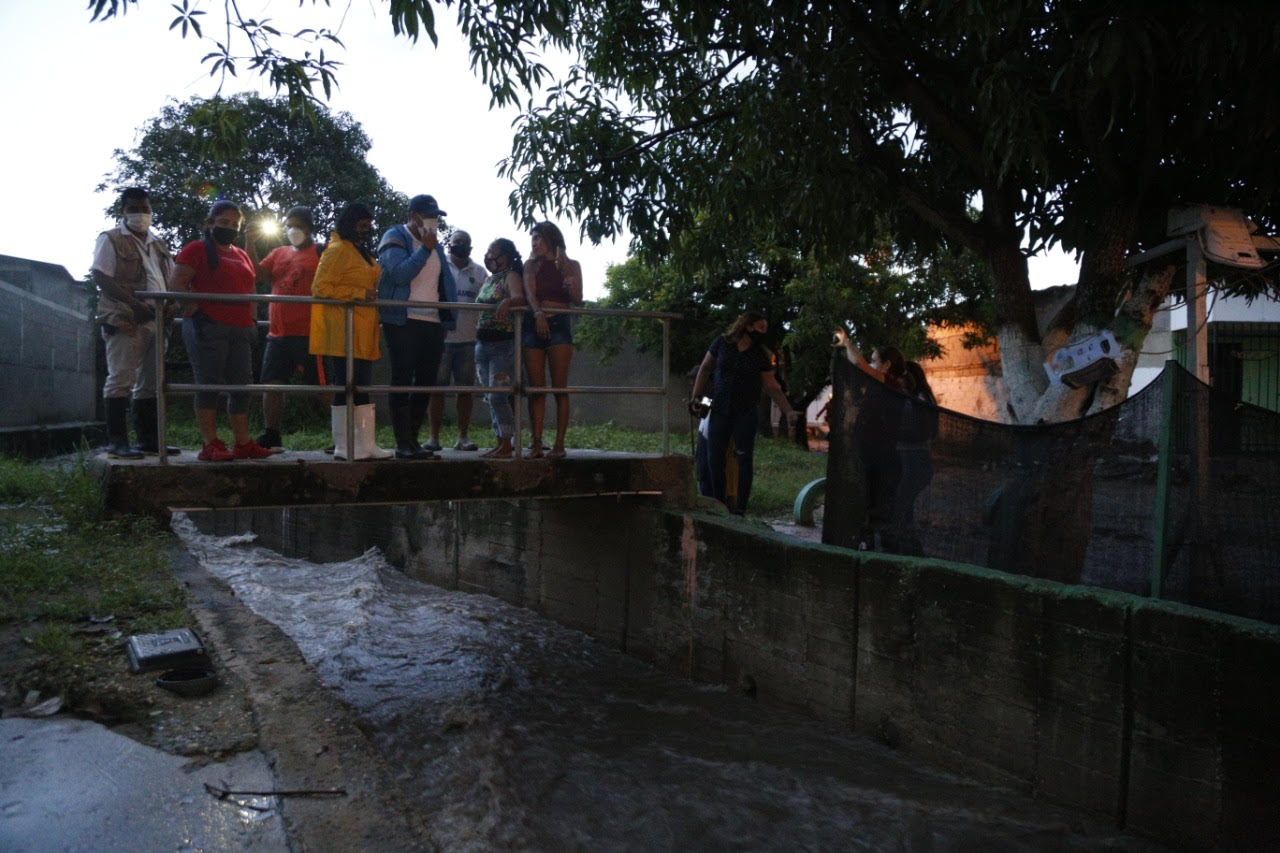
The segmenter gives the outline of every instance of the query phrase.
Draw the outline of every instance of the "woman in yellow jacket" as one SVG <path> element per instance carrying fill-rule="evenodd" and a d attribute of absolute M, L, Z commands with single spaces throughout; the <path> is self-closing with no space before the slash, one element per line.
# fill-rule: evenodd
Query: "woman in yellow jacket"
<path fill-rule="evenodd" d="M 312 284 L 312 295 L 319 298 L 364 302 L 376 301 L 380 267 L 368 246 L 372 232 L 372 212 L 362 203 L 350 203 L 340 213 L 330 242 L 321 257 Z M 323 356 L 327 380 L 335 389 L 331 411 L 331 425 L 336 459 L 347 459 L 347 396 L 338 388 L 346 386 L 346 307 L 314 304 L 311 310 L 310 333 L 310 353 Z M 358 387 L 371 384 L 373 364 L 379 357 L 377 308 L 355 307 L 353 314 L 353 381 Z M 354 459 L 389 459 L 395 453 L 375 446 L 374 407 L 367 392 L 354 393 L 354 446 L 350 455 Z"/>

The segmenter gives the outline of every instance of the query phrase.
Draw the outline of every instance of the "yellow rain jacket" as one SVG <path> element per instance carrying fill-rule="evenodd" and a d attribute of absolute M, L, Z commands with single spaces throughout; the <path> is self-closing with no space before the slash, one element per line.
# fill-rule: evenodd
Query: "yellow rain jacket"
<path fill-rule="evenodd" d="M 355 301 L 367 301 L 367 291 L 376 290 L 381 268 L 375 259 L 372 263 L 365 261 L 356 246 L 333 232 L 330 242 L 321 257 L 312 283 L 312 295 L 321 298 Z M 316 355 L 341 357 L 345 355 L 345 308 L 341 306 L 311 305 L 309 352 Z M 379 358 L 379 316 L 376 308 L 371 306 L 354 308 L 354 357 L 373 361 Z"/>

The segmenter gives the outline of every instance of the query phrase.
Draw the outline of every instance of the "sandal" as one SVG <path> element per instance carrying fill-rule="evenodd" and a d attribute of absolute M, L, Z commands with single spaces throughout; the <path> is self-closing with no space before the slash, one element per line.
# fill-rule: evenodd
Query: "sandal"
<path fill-rule="evenodd" d="M 534 459 L 539 459 L 544 457 L 544 448 L 540 447 L 530 447 L 525 454 L 525 458 Z"/>
<path fill-rule="evenodd" d="M 549 451 L 545 454 L 545 458 L 550 459 L 558 459 L 565 458 L 567 452 L 562 448 L 557 448 Z"/>
<path fill-rule="evenodd" d="M 509 446 L 497 446 L 486 451 L 479 455 L 483 458 L 510 458 L 513 454 L 513 449 Z"/>

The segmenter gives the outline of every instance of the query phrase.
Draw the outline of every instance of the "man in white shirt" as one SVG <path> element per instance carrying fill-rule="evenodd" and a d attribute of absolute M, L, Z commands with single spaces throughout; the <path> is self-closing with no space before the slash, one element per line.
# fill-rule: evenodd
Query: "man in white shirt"
<path fill-rule="evenodd" d="M 474 311 L 461 310 L 457 311 L 456 327 L 446 334 L 437 385 L 475 386 L 476 382 L 475 355 L 476 328 L 478 316 Z M 450 236 L 448 258 L 456 288 L 456 303 L 473 303 L 487 276 L 486 270 L 471 260 L 472 242 L 469 233 L 456 229 Z M 478 446 L 468 438 L 473 404 L 473 394 L 458 392 L 457 399 L 458 439 L 453 449 L 465 451 L 476 451 Z M 422 446 L 435 452 L 441 449 L 439 434 L 443 415 L 445 394 L 433 394 L 430 405 L 430 440 Z"/>
<path fill-rule="evenodd" d="M 377 297 L 382 301 L 452 302 L 456 299 L 452 270 L 437 239 L 438 220 L 445 215 L 432 196 L 423 194 L 409 200 L 409 222 L 394 226 L 383 235 L 378 247 L 378 256 L 381 267 Z M 436 381 L 446 333 L 455 325 L 454 309 L 384 305 L 379 310 L 391 365 L 391 385 L 402 387 L 432 387 Z M 429 408 L 427 395 L 393 392 L 388 395 L 397 442 L 396 457 L 400 459 L 440 458 L 416 440 Z"/>
<path fill-rule="evenodd" d="M 91 275 L 100 292 L 96 316 L 106 348 L 107 376 L 103 390 L 108 438 L 108 455 L 114 458 L 138 459 L 145 453 L 158 453 L 156 345 L 164 346 L 167 317 L 173 315 L 176 307 L 161 305 L 159 322 L 155 305 L 136 297 L 136 291 L 164 291 L 174 264 L 165 243 L 151 230 L 152 212 L 148 191 L 135 187 L 122 190 L 120 201 L 121 220 L 118 226 L 97 236 Z M 138 446 L 130 445 L 127 427 L 127 415 L 131 394 Z M 166 447 L 169 453 L 180 452 L 177 447 Z"/>

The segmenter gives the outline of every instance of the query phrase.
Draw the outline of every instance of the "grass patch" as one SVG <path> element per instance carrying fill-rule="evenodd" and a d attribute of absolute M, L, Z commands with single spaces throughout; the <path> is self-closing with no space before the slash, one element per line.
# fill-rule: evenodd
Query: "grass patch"
<path fill-rule="evenodd" d="M 0 583 L 0 621 L 22 637 L 22 647 L 5 649 L 10 657 L 3 666 L 3 677 L 49 692 L 63 692 L 85 677 L 83 661 L 121 654 L 127 635 L 192 625 L 182 587 L 174 578 L 168 555 L 174 537 L 149 517 L 104 518 L 101 490 L 81 459 L 61 470 L 5 458 L 0 461 Z"/>

